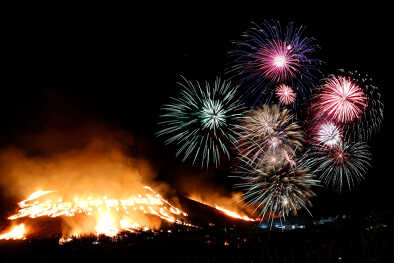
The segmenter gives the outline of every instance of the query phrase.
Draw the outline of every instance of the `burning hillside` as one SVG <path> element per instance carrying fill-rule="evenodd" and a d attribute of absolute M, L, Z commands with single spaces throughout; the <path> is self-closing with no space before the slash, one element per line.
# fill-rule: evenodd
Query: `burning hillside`
<path fill-rule="evenodd" d="M 64 235 L 76 237 L 94 233 L 98 235 L 103 234 L 110 237 L 116 236 L 119 232 L 125 231 L 131 232 L 151 229 L 152 224 L 147 224 L 147 219 L 142 215 L 153 215 L 165 221 L 172 223 L 186 225 L 191 225 L 183 221 L 187 214 L 171 204 L 149 187 L 145 185 L 144 189 L 147 193 L 119 200 L 106 197 L 76 197 L 72 200 L 64 200 L 52 191 L 37 191 L 24 200 L 18 203 L 19 207 L 17 213 L 7 218 L 10 220 L 19 220 L 25 218 L 52 217 L 63 217 L 74 218 L 78 215 L 84 215 L 91 218 L 83 220 L 76 220 L 68 219 L 69 223 L 73 221 L 73 227 Z M 20 237 L 14 234 L 14 238 Z"/>
<path fill-rule="evenodd" d="M 157 231 L 164 224 L 182 225 L 188 227 L 195 227 L 190 218 L 191 211 L 184 211 L 174 188 L 170 188 L 168 184 L 155 182 L 156 168 L 145 156 L 136 154 L 134 149 L 140 144 L 136 139 L 121 132 L 114 132 L 101 127 L 93 127 L 89 126 L 71 134 L 61 131 L 32 136 L 33 143 L 23 148 L 10 148 L 0 153 L 1 185 L 13 199 L 19 199 L 14 211 L 10 211 L 8 215 L 9 228 L 1 227 L 0 239 L 22 239 L 42 235 L 46 232 L 61 233 L 61 242 L 88 235 L 115 237 L 124 232 Z M 214 208 L 219 213 L 244 221 L 255 221 L 237 206 L 233 197 L 224 197 L 218 198 L 219 194 L 212 194 L 208 203 L 205 199 L 190 198 Z M 50 221 L 50 226 L 43 228 Z M 65 144 L 69 140 L 70 145 Z"/>

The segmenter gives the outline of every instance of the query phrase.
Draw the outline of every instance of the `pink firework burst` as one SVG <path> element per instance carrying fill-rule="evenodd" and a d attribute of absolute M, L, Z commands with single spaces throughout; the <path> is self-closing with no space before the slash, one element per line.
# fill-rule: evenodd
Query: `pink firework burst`
<path fill-rule="evenodd" d="M 352 121 L 358 118 L 363 112 L 367 105 L 367 99 L 365 94 L 359 86 L 349 78 L 341 76 L 337 77 L 336 76 L 329 79 L 324 83 L 320 94 L 319 101 L 319 108 L 323 114 L 325 114 L 332 120 L 342 123 L 347 123 Z"/>
<path fill-rule="evenodd" d="M 279 99 L 281 104 L 287 105 L 290 104 L 294 102 L 296 97 L 296 93 L 292 90 L 292 88 L 284 84 L 280 84 L 276 89 L 276 95 Z"/>
<path fill-rule="evenodd" d="M 260 63 L 259 68 L 267 79 L 278 82 L 287 80 L 290 77 L 294 77 L 295 73 L 297 72 L 300 65 L 297 56 L 293 51 L 292 47 L 281 41 L 273 40 L 267 45 L 261 49 L 258 53 Z"/>

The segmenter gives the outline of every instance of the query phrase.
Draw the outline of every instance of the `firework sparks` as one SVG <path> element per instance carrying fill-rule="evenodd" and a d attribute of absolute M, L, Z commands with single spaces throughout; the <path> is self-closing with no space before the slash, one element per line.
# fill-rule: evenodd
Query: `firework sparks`
<path fill-rule="evenodd" d="M 341 131 L 338 126 L 331 122 L 324 122 L 324 123 L 320 125 L 315 134 L 315 140 L 317 140 L 320 144 L 325 146 L 332 147 L 337 145 L 341 143 L 342 139 L 342 135 Z"/>
<path fill-rule="evenodd" d="M 303 138 L 303 134 L 298 124 L 292 120 L 293 118 L 287 109 L 280 109 L 278 105 L 263 105 L 262 107 L 251 111 L 249 113 L 246 117 L 241 128 L 241 139 L 238 146 L 239 152 L 253 162 L 260 166 L 268 161 L 272 161 L 275 163 L 277 159 L 285 158 L 290 161 L 295 154 L 296 149 L 302 146 Z"/>
<path fill-rule="evenodd" d="M 233 146 L 237 141 L 237 135 L 235 131 L 238 121 L 242 118 L 243 106 L 237 94 L 237 88 L 232 86 L 230 82 L 224 81 L 217 79 L 212 87 L 207 82 L 204 87 L 197 82 L 193 83 L 184 79 L 184 83 L 179 83 L 182 88 L 179 98 L 173 98 L 172 103 L 164 106 L 160 124 L 164 127 L 157 134 L 157 136 L 167 136 L 166 144 L 170 144 L 174 143 L 180 146 L 177 152 L 177 156 L 182 155 L 185 162 L 190 156 L 194 156 L 193 161 L 193 165 L 200 159 L 203 166 L 208 167 L 211 162 L 217 167 L 223 155 L 230 159 L 229 147 Z"/>
<path fill-rule="evenodd" d="M 304 37 L 304 27 L 295 27 L 293 23 L 288 24 L 284 31 L 278 21 L 265 21 L 261 26 L 253 23 L 251 28 L 242 34 L 243 40 L 233 42 L 235 48 L 230 52 L 230 56 L 233 57 L 233 64 L 229 71 L 229 73 L 240 79 L 242 84 L 249 88 L 251 95 L 259 94 L 255 102 L 256 104 L 263 97 L 267 98 L 267 103 L 272 97 L 272 86 L 284 81 L 289 82 L 292 87 L 297 87 L 297 99 L 301 100 L 309 96 L 311 92 L 310 88 L 311 84 L 315 84 L 318 80 L 316 76 L 319 71 L 319 66 L 322 62 L 318 59 L 314 58 L 314 54 L 319 48 L 313 38 Z"/>
<path fill-rule="evenodd" d="M 286 105 L 292 104 L 295 100 L 296 97 L 296 93 L 292 90 L 292 88 L 284 84 L 280 84 L 276 89 L 276 95 L 279 99 L 280 103 Z"/>
<path fill-rule="evenodd" d="M 346 124 L 344 128 L 345 132 L 345 136 L 350 138 L 356 141 L 367 141 L 371 139 L 373 134 L 380 130 L 383 123 L 383 113 L 384 107 L 381 94 L 379 88 L 374 85 L 372 79 L 366 74 L 362 74 L 356 71 L 352 72 L 353 71 L 346 72 L 342 70 L 340 74 L 346 75 L 361 88 L 366 96 L 367 100 L 366 106 L 362 114 L 355 122 Z"/>
<path fill-rule="evenodd" d="M 368 145 L 363 142 L 350 143 L 345 141 L 333 147 L 329 148 L 319 147 L 313 147 L 307 151 L 301 160 L 302 163 L 314 170 L 324 184 L 340 191 L 342 190 L 343 185 L 346 181 L 350 190 L 357 183 L 364 179 L 365 176 L 370 165 L 371 156 Z"/>
<path fill-rule="evenodd" d="M 326 80 L 318 94 L 318 106 L 321 114 L 326 116 L 329 119 L 341 123 L 348 123 L 353 121 L 360 117 L 367 105 L 367 99 L 365 94 L 359 86 L 354 81 L 349 78 L 338 76 L 334 76 Z"/>
<path fill-rule="evenodd" d="M 297 55 L 294 52 L 294 50 L 281 41 L 271 41 L 257 53 L 260 61 L 259 68 L 264 76 L 274 82 L 285 81 L 294 76 L 297 71 L 299 67 Z"/>
<path fill-rule="evenodd" d="M 277 166 L 268 168 L 264 166 L 250 166 L 250 161 L 243 157 L 243 165 L 240 170 L 241 175 L 236 177 L 245 182 L 236 185 L 244 191 L 244 199 L 248 205 L 255 207 L 256 210 L 260 210 L 261 218 L 268 214 L 278 215 L 284 217 L 290 214 L 296 215 L 299 209 L 304 208 L 309 212 L 306 206 L 311 206 L 311 198 L 316 194 L 312 191 L 311 187 L 319 185 L 319 180 L 316 180 L 314 175 L 309 174 L 308 170 L 300 166 L 296 167 L 291 166 L 287 163 L 280 162 Z"/>

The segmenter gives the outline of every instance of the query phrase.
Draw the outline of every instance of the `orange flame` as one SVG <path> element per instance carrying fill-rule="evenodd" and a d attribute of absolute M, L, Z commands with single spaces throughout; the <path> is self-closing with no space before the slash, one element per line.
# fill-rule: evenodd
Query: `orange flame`
<path fill-rule="evenodd" d="M 0 240 L 4 239 L 6 240 L 10 240 L 10 239 L 14 240 L 21 239 L 25 239 L 24 234 L 25 236 L 26 231 L 24 223 L 19 225 L 15 226 L 8 232 L 4 234 L 0 235 Z"/>
<path fill-rule="evenodd" d="M 106 213 L 107 214 L 100 215 L 96 228 L 96 231 L 98 235 L 103 234 L 110 237 L 114 237 L 118 234 L 119 230 L 116 226 L 115 224 L 115 220 L 110 214 Z"/>
<path fill-rule="evenodd" d="M 211 196 L 212 199 L 217 201 L 208 202 L 204 201 L 200 198 L 197 196 L 189 196 L 189 198 L 193 200 L 198 202 L 216 209 L 228 216 L 234 218 L 240 219 L 240 220 L 252 222 L 258 221 L 261 219 L 259 218 L 252 218 L 248 216 L 234 205 L 234 204 L 238 202 L 236 201 L 237 196 L 235 194 L 232 199 L 227 198 L 223 197 Z M 220 203 L 221 205 L 220 206 L 215 203 Z M 226 208 L 222 207 L 226 205 Z M 233 210 L 237 210 L 237 212 L 235 211 Z"/>
<path fill-rule="evenodd" d="M 216 209 L 221 211 L 228 216 L 239 219 L 246 221 L 250 221 L 252 222 L 260 220 L 258 219 L 254 219 L 247 216 L 246 215 L 242 216 L 239 214 L 233 211 L 228 210 L 221 207 L 217 205 L 215 207 Z"/>
<path fill-rule="evenodd" d="M 63 201 L 62 196 L 55 199 L 48 198 L 49 194 L 54 195 L 55 191 L 44 191 L 40 190 L 33 193 L 26 199 L 18 203 L 19 207 L 17 213 L 7 218 L 10 220 L 14 220 L 22 218 L 34 218 L 46 216 L 49 217 L 59 217 L 61 216 L 72 217 L 80 214 L 96 218 L 96 226 L 94 231 L 85 229 L 74 231 L 74 234 L 70 236 L 65 235 L 59 240 L 59 244 L 65 243 L 82 234 L 93 233 L 97 235 L 105 235 L 110 237 L 114 237 L 122 231 L 134 232 L 137 230 L 150 230 L 150 226 L 141 224 L 133 221 L 135 214 L 140 213 L 154 215 L 168 222 L 190 226 L 192 225 L 184 222 L 180 218 L 189 216 L 184 212 L 166 200 L 159 194 L 149 187 L 145 185 L 144 189 L 148 192 L 144 195 L 140 194 L 136 196 L 125 199 L 111 199 L 106 196 L 102 197 L 95 197 L 89 196 L 86 198 L 75 197 L 72 201 Z"/>

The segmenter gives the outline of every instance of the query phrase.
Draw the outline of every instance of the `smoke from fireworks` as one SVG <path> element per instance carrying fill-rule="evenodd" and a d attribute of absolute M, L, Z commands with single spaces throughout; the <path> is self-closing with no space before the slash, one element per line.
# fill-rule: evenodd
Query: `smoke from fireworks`
<path fill-rule="evenodd" d="M 321 180 L 325 185 L 330 186 L 339 191 L 343 190 L 343 184 L 347 184 L 350 190 L 357 183 L 358 183 L 364 179 L 368 169 L 370 166 L 371 156 L 368 145 L 363 142 L 350 143 L 345 141 L 331 148 L 320 147 L 318 146 L 313 147 L 306 152 L 301 160 L 302 164 L 310 168 L 318 174 Z"/>
<path fill-rule="evenodd" d="M 255 103 L 263 96 L 269 101 L 272 97 L 274 90 L 274 85 L 284 81 L 294 88 L 294 92 L 298 94 L 297 99 L 302 100 L 310 95 L 310 86 L 317 81 L 316 75 L 320 72 L 318 66 L 323 63 L 314 56 L 319 47 L 312 38 L 304 36 L 304 27 L 296 27 L 293 23 L 289 23 L 283 31 L 279 21 L 265 21 L 261 26 L 253 22 L 251 28 L 242 34 L 243 39 L 238 41 L 234 41 L 234 49 L 228 53 L 233 57 L 233 63 L 228 72 L 238 77 L 245 86 L 249 88 L 251 93 L 258 93 Z"/>
<path fill-rule="evenodd" d="M 176 155 L 183 155 L 183 162 L 189 158 L 193 158 L 193 164 L 200 160 L 202 165 L 208 167 L 211 162 L 216 166 L 218 166 L 223 155 L 230 159 L 230 154 L 229 147 L 234 146 L 237 141 L 237 135 L 235 128 L 243 113 L 243 105 L 237 93 L 237 87 L 232 86 L 230 82 L 217 79 L 213 86 L 206 82 L 204 86 L 197 82 L 192 82 L 185 79 L 178 84 L 182 87 L 178 98 L 173 98 L 171 103 L 163 106 L 162 110 L 161 119 L 159 123 L 162 127 L 156 136 L 163 136 L 168 137 L 165 142 L 167 144 L 176 144 L 179 148 Z"/>
<path fill-rule="evenodd" d="M 238 147 L 241 154 L 251 160 L 251 161 L 260 165 L 272 159 L 277 160 L 277 156 L 285 158 L 291 162 L 297 149 L 302 146 L 303 138 L 303 133 L 297 123 L 293 121 L 293 117 L 287 109 L 282 109 L 277 105 L 264 105 L 261 107 L 251 111 L 245 117 L 241 127 L 241 135 Z"/>
<path fill-rule="evenodd" d="M 275 166 L 268 168 L 264 166 L 249 166 L 250 161 L 243 157 L 243 165 L 240 170 L 241 175 L 236 177 L 245 182 L 236 185 L 245 191 L 243 197 L 247 204 L 254 207 L 259 210 L 263 219 L 266 214 L 284 217 L 290 214 L 295 215 L 299 209 L 304 208 L 309 212 L 307 207 L 312 205 L 310 200 L 315 194 L 310 187 L 319 185 L 319 180 L 316 180 L 314 175 L 310 174 L 308 170 L 301 166 L 295 167 L 291 166 L 286 162 L 281 161 Z"/>

